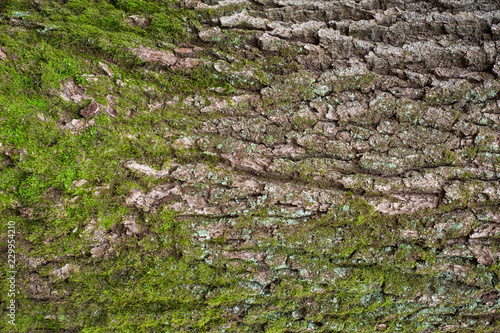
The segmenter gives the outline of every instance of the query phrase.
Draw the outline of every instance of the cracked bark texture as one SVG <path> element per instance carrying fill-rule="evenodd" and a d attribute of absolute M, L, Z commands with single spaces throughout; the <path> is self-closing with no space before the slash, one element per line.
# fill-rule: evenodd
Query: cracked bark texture
<path fill-rule="evenodd" d="M 226 321 L 213 322 L 209 328 L 197 328 L 186 318 L 184 331 L 243 332 L 318 332 L 351 331 L 473 332 L 498 330 L 498 274 L 500 222 L 500 81 L 500 4 L 496 1 L 447 1 L 375 0 L 351 1 L 267 0 L 184 1 L 184 7 L 209 12 L 198 32 L 199 46 L 209 50 L 212 44 L 240 36 L 238 51 L 248 62 L 217 52 L 211 66 L 228 81 L 240 84 L 231 97 L 174 96 L 155 107 L 161 108 L 176 107 L 198 119 L 190 132 L 168 129 L 165 135 L 179 156 L 202 156 L 205 161 L 184 163 L 182 157 L 159 170 L 131 160 L 123 165 L 132 173 L 154 177 L 158 185 L 132 191 L 123 203 L 142 212 L 175 211 L 179 228 L 172 232 L 173 246 L 163 255 L 182 257 L 195 269 L 209 265 L 220 283 L 181 277 L 179 284 L 186 296 L 221 315 Z M 133 216 L 117 230 L 104 231 L 90 224 L 87 231 L 92 239 L 92 257 L 111 257 L 115 237 L 138 233 Z M 178 63 L 174 54 L 144 49 L 136 51 L 144 60 L 168 66 Z M 47 285 L 33 281 L 28 286 L 37 295 L 50 298 Z M 53 274 L 64 277 L 76 269 L 66 265 Z M 186 309 L 195 322 L 200 311 L 194 306 Z M 190 61 L 188 68 L 198 65 L 199 61 Z"/>
<path fill-rule="evenodd" d="M 500 217 L 498 206 L 500 198 L 499 65 L 500 7 L 495 1 L 258 1 L 213 1 L 209 5 L 229 15 L 213 18 L 199 34 L 202 40 L 225 38 L 224 33 L 232 30 L 247 37 L 244 49 L 251 57 L 283 56 L 283 49 L 296 50 L 296 68 L 287 73 L 275 73 L 264 86 L 227 98 L 186 98 L 185 108 L 199 112 L 200 123 L 193 132 L 174 141 L 173 148 L 198 150 L 225 162 L 214 167 L 202 163 L 176 166 L 153 174 L 166 178 L 166 182 L 146 192 L 134 191 L 126 203 L 148 211 L 166 206 L 192 222 L 185 235 L 192 244 L 191 252 L 183 254 L 232 273 L 235 267 L 254 267 L 238 274 L 240 282 L 207 291 L 203 300 L 222 292 L 242 293 L 241 304 L 219 309 L 233 319 L 224 328 L 235 331 L 269 329 L 275 320 L 287 320 L 290 331 L 357 331 L 370 328 L 392 331 L 413 327 L 422 331 L 447 330 L 473 330 L 496 326 L 498 241 Z M 250 66 L 222 58 L 213 65 L 221 75 L 247 78 L 250 85 L 257 74 Z M 149 172 L 148 166 L 134 167 L 139 172 Z"/>

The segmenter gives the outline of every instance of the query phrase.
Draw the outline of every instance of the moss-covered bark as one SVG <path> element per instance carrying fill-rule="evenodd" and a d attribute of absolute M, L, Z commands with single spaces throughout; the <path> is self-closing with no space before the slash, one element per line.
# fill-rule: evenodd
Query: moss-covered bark
<path fill-rule="evenodd" d="M 21 332 L 498 332 L 500 203 L 499 68 L 500 7 L 496 1 L 247 1 L 162 1 L 132 0 L 10 1 L 0 3 L 0 252 L 8 258 L 8 221 L 16 222 L 16 327 L 7 322 L 9 262 L 2 261 L 2 331 Z"/>

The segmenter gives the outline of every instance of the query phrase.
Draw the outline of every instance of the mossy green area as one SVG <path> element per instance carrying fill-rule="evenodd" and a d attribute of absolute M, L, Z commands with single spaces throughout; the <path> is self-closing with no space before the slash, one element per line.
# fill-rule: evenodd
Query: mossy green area
<path fill-rule="evenodd" d="M 471 253 L 465 258 L 442 252 L 448 241 L 467 238 L 481 223 L 478 218 L 498 209 L 495 201 L 469 202 L 483 182 L 472 179 L 459 201 L 415 213 L 388 215 L 375 210 L 360 194 L 381 196 L 362 189 L 380 169 L 368 157 L 366 175 L 355 176 L 360 167 L 348 164 L 355 154 L 340 144 L 327 151 L 313 142 L 303 144 L 310 156 L 302 161 L 282 158 L 282 169 L 262 181 L 265 187 L 274 181 L 332 190 L 332 206 L 312 216 L 298 210 L 294 216 L 282 212 L 294 205 L 262 200 L 261 204 L 238 213 L 182 214 L 167 207 L 167 200 L 175 201 L 177 193 L 157 204 L 156 210 L 125 203 L 133 191 L 147 192 L 166 183 L 176 187 L 183 177 L 168 179 L 135 172 L 126 166 L 131 161 L 159 170 L 201 163 L 214 173 L 182 189 L 189 195 L 214 184 L 220 165 L 230 165 L 221 155 L 232 152 L 234 138 L 221 132 L 198 140 L 196 145 L 181 147 L 177 141 L 201 132 L 206 119 L 225 121 L 222 110 L 199 112 L 211 99 L 228 103 L 236 114 L 247 115 L 253 101 L 231 104 L 235 95 L 262 93 L 259 112 L 269 118 L 287 115 L 293 122 L 267 126 L 259 142 L 277 148 L 291 131 L 306 132 L 318 123 L 316 116 L 297 112 L 328 92 L 369 91 L 379 78 L 374 74 L 338 79 L 325 91 L 314 89 L 315 75 L 302 71 L 297 59 L 305 50 L 289 47 L 265 56 L 244 45 L 256 42 L 247 30 L 221 30 L 221 37 L 209 43 L 198 38 L 198 32 L 209 29 L 213 19 L 246 9 L 242 2 L 205 10 L 203 6 L 191 10 L 175 0 L 4 0 L 0 2 L 0 252 L 7 257 L 8 221 L 16 222 L 16 326 L 7 323 L 7 260 L 0 261 L 1 332 L 374 332 L 439 332 L 435 328 L 450 324 L 458 332 L 495 332 L 499 330 L 498 316 L 483 298 L 497 294 L 500 264 L 480 265 Z M 199 65 L 189 69 L 164 66 L 142 60 L 134 50 L 143 47 L 166 52 L 198 46 Z M 218 178 L 209 195 L 222 204 L 240 195 L 241 202 L 257 194 L 242 195 Z M 387 98 L 380 102 L 379 110 L 353 123 L 363 125 L 397 109 L 396 102 Z M 112 106 L 113 114 L 102 112 L 91 118 L 83 118 L 80 111 L 95 102 L 104 108 Z M 454 166 L 458 155 L 444 147 L 438 166 Z M 127 235 L 122 224 L 133 216 L 139 230 Z M 494 142 L 493 133 L 481 133 L 484 153 Z M 347 174 L 355 180 L 349 190 L 334 182 Z M 100 254 L 95 245 L 108 236 L 110 245 Z M 397 116 L 417 125 L 418 114 L 402 114 Z M 380 172 L 378 182 L 389 181 L 394 171 Z M 362 128 L 352 127 L 349 135 L 362 137 Z M 468 253 L 459 241 L 450 250 Z M 82 128 L 74 130 L 66 125 L 81 120 Z M 248 175 L 237 169 L 227 179 Z M 242 125 L 250 138 L 258 130 Z M 67 89 L 73 89 L 75 98 L 63 98 Z M 429 103 L 437 103 L 443 98 L 429 95 Z M 232 70 L 217 70 L 216 63 Z M 313 206 L 316 199 L 304 193 Z M 252 182 L 242 178 L 243 187 Z"/>
<path fill-rule="evenodd" d="M 169 129 L 188 129 L 196 121 L 191 116 L 173 108 L 149 112 L 148 105 L 171 94 L 191 95 L 196 91 L 204 93 L 213 85 L 222 85 L 202 67 L 187 73 L 167 70 L 160 75 L 147 70 L 130 49 L 139 45 L 154 47 L 174 47 L 176 42 L 189 42 L 189 34 L 195 21 L 192 13 L 178 7 L 174 1 L 85 1 L 3 1 L 0 5 L 0 47 L 9 56 L 0 62 L 0 216 L 2 221 L 16 221 L 18 235 L 17 252 L 19 269 L 17 326 L 13 328 L 2 319 L 1 330 L 5 332 L 51 331 L 119 332 L 164 331 L 169 320 L 165 315 L 167 309 L 175 309 L 177 316 L 187 316 L 190 305 L 182 295 L 170 292 L 177 282 L 170 273 L 182 276 L 183 261 L 168 260 L 168 272 L 154 271 L 157 264 L 154 253 L 169 246 L 160 242 L 149 244 L 149 239 L 139 243 L 135 240 L 124 246 L 117 258 L 97 262 L 91 259 L 81 236 L 81 227 L 91 219 L 97 219 L 106 230 L 131 211 L 121 203 L 131 188 L 144 186 L 154 180 L 139 179 L 123 168 L 123 162 L 132 159 L 160 167 L 173 158 L 191 158 L 176 155 L 166 142 L 165 131 Z M 47 277 L 51 267 L 62 258 L 71 258 L 83 268 L 74 280 L 57 283 L 56 290 L 66 295 L 63 302 L 46 299 L 41 302 L 29 296 L 28 281 L 23 281 L 22 276 L 30 271 L 23 259 L 27 256 L 45 257 L 49 260 L 41 275 Z M 115 98 L 116 119 L 101 115 L 95 118 L 95 125 L 76 134 L 60 128 L 61 122 L 80 117 L 78 111 L 90 103 L 90 98 L 74 104 L 59 97 L 60 86 L 69 80 L 81 85 L 99 103 L 107 104 L 106 95 L 111 93 Z M 132 26 L 123 19 L 133 14 L 140 15 L 151 22 L 147 29 Z M 162 283 L 160 276 L 168 276 L 174 284 L 161 286 L 163 296 L 147 294 Z M 33 208 L 33 219 L 22 218 L 19 214 L 20 207 Z M 115 76 L 108 78 L 99 66 L 100 61 L 107 63 Z M 74 182 L 81 179 L 88 181 L 83 187 L 76 187 Z M 122 89 L 114 84 L 117 79 L 128 83 Z M 2 222 L 2 237 L 6 236 L 7 224 Z M 100 195 L 95 195 L 95 188 L 105 185 Z M 2 284 L 2 300 L 6 293 L 6 284 Z M 136 116 L 132 119 L 125 114 L 131 110 Z M 2 273 L 4 277 L 6 261 L 2 260 Z"/>

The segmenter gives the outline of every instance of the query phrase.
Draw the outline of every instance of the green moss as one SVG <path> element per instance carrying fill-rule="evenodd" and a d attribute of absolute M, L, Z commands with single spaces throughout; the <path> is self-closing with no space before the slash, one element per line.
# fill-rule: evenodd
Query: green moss
<path fill-rule="evenodd" d="M 281 181 L 303 183 L 316 190 L 319 185 L 329 190 L 324 199 L 328 212 L 304 217 L 304 211 L 286 218 L 282 203 L 269 204 L 266 197 L 236 217 L 233 209 L 224 216 L 188 217 L 160 206 L 154 213 L 123 205 L 133 188 L 145 192 L 172 179 L 156 180 L 123 167 L 130 160 L 159 169 L 175 163 L 220 165 L 224 161 L 196 148 L 171 148 L 173 140 L 184 135 L 198 139 L 195 133 L 207 120 L 226 121 L 224 112 L 201 116 L 196 107 L 170 104 L 174 97 L 200 95 L 204 106 L 211 102 L 207 98 L 221 93 L 228 99 L 237 93 L 262 90 L 263 101 L 235 106 L 243 117 L 252 109 L 267 117 L 286 115 L 295 123 L 268 125 L 261 142 L 270 145 L 296 139 L 290 130 L 305 131 L 316 124 L 316 119 L 295 115 L 315 97 L 315 76 L 297 71 L 296 57 L 304 51 L 297 47 L 281 48 L 277 57 L 259 58 L 260 52 L 244 48 L 255 39 L 251 31 L 227 31 L 219 42 L 201 45 L 209 49 L 201 55 L 208 62 L 188 72 L 157 68 L 138 59 L 130 50 L 140 45 L 170 50 L 185 42 L 198 44 L 193 31 L 201 27 L 199 20 L 208 20 L 240 11 L 249 4 L 241 3 L 208 10 L 185 10 L 174 1 L 120 0 L 84 0 L 32 2 L 24 1 L 0 1 L 0 44 L 8 56 L 0 64 L 0 220 L 17 222 L 20 258 L 18 330 L 102 332 L 332 332 L 373 332 L 381 322 L 387 325 L 386 331 L 435 330 L 445 319 L 450 326 L 478 319 L 491 311 L 478 300 L 497 286 L 498 263 L 486 268 L 472 263 L 474 256 L 461 257 L 446 255 L 442 250 L 449 240 L 460 240 L 484 222 L 479 220 L 462 226 L 463 216 L 456 213 L 469 208 L 485 220 L 497 206 L 493 200 L 474 202 L 484 183 L 467 181 L 457 201 L 411 215 L 384 216 L 359 195 L 376 199 L 381 194 L 362 192 L 373 176 L 360 174 L 357 164 L 342 162 L 355 156 L 345 145 L 330 145 L 325 149 L 312 142 L 307 148 L 307 153 L 340 158 L 274 159 Z M 368 140 L 371 131 L 363 125 L 396 115 L 402 123 L 421 124 L 422 105 L 382 96 L 369 107 L 374 111 L 347 129 L 355 140 Z M 476 138 L 479 146 L 457 153 L 438 146 L 439 164 L 455 165 L 463 159 L 482 158 L 497 164 L 497 158 L 478 152 L 496 150 L 492 134 L 482 130 Z M 101 114 L 93 118 L 95 125 L 75 133 L 61 129 L 62 124 L 72 119 L 81 119 L 79 112 L 93 99 L 104 105 L 112 105 L 117 114 L 114 118 Z M 335 92 L 349 90 L 371 91 L 377 81 L 375 73 L 343 78 L 330 83 Z M 464 95 L 447 96 L 444 90 L 428 96 L 429 104 L 443 103 L 444 98 L 470 98 L 477 102 L 496 97 L 497 86 L 492 84 Z M 109 240 L 104 256 L 90 254 L 93 243 L 87 229 L 92 219 Z M 183 191 L 207 191 L 207 200 L 234 201 L 234 193 L 217 194 L 212 183 L 190 187 L 179 181 Z M 58 96 L 69 81 L 83 87 L 88 98 L 75 104 Z M 121 234 L 116 244 L 111 237 L 128 215 L 136 219 L 140 233 L 133 235 Z M 426 146 L 434 137 L 421 126 L 413 130 L 404 145 Z M 208 135 L 207 150 L 234 151 L 234 139 Z M 340 179 L 351 175 L 353 193 L 332 189 Z M 210 64 L 219 58 L 230 63 L 231 73 L 220 74 Z M 69 263 L 78 267 L 65 280 L 52 272 Z M 373 157 L 372 169 L 392 172 L 399 169 Z M 131 25 L 125 19 L 132 14 L 144 18 L 148 25 L 144 28 Z M 6 247 L 6 224 L 0 224 L 0 249 Z M 458 265 L 470 269 L 465 277 L 447 270 Z M 208 230 L 221 222 L 228 227 L 215 237 Z M 109 79 L 97 63 L 106 62 L 115 74 Z M 416 230 L 419 237 L 406 237 L 400 230 Z M 488 330 L 488 324 L 475 323 L 475 331 Z M 424 296 L 441 301 L 434 305 L 422 300 Z M 33 208 L 32 217 L 19 211 L 23 208 Z M 226 176 L 229 180 L 241 175 L 236 171 Z M 238 205 L 246 202 L 237 195 Z M 263 178 L 266 187 L 272 179 Z M 38 258 L 46 262 L 35 266 Z M 0 290 L 5 295 L 5 283 Z"/>
<path fill-rule="evenodd" d="M 365 91 L 373 89 L 375 84 L 378 77 L 374 72 L 370 72 L 367 74 L 363 75 L 343 76 L 334 82 L 330 82 L 331 87 L 333 91 L 338 92 L 343 91 L 356 90 Z"/>

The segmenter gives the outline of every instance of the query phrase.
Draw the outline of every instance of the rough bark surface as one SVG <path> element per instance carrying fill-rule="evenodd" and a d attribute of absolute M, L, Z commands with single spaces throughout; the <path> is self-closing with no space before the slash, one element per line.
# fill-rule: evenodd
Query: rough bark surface
<path fill-rule="evenodd" d="M 124 237 L 163 239 L 168 245 L 158 258 L 177 258 L 190 268 L 176 278 L 177 290 L 170 290 L 185 315 L 173 331 L 256 332 L 360 332 L 376 330 L 391 332 L 470 332 L 498 330 L 500 204 L 500 4 L 496 1 L 409 1 L 395 0 L 331 1 L 284 0 L 184 1 L 183 6 L 206 14 L 197 32 L 197 45 L 166 52 L 142 47 L 133 51 L 154 70 L 190 70 L 202 65 L 212 67 L 235 88 L 230 95 L 171 96 L 151 109 L 175 107 L 196 119 L 188 131 L 167 128 L 165 134 L 178 158 L 158 168 L 131 160 L 121 166 L 139 177 L 146 175 L 156 180 L 152 186 L 134 189 L 123 197 L 123 204 L 136 212 L 107 231 L 91 220 L 85 230 L 92 259 L 105 260 L 116 257 L 115 246 Z M 41 279 L 33 269 L 26 286 L 35 300 L 65 299 L 64 293 L 50 285 L 75 273 L 78 267 L 59 262 L 53 280 Z M 140 225 L 144 214 L 158 214 L 168 212 L 175 217 L 162 236 Z M 216 42 L 231 48 L 236 39 L 238 59 L 211 47 Z M 94 102 L 81 112 L 86 117 L 92 117 L 100 105 Z M 199 50 L 212 51 L 212 61 L 198 57 Z M 210 312 L 218 319 L 200 322 Z M 200 156 L 199 163 L 184 156 Z"/>

